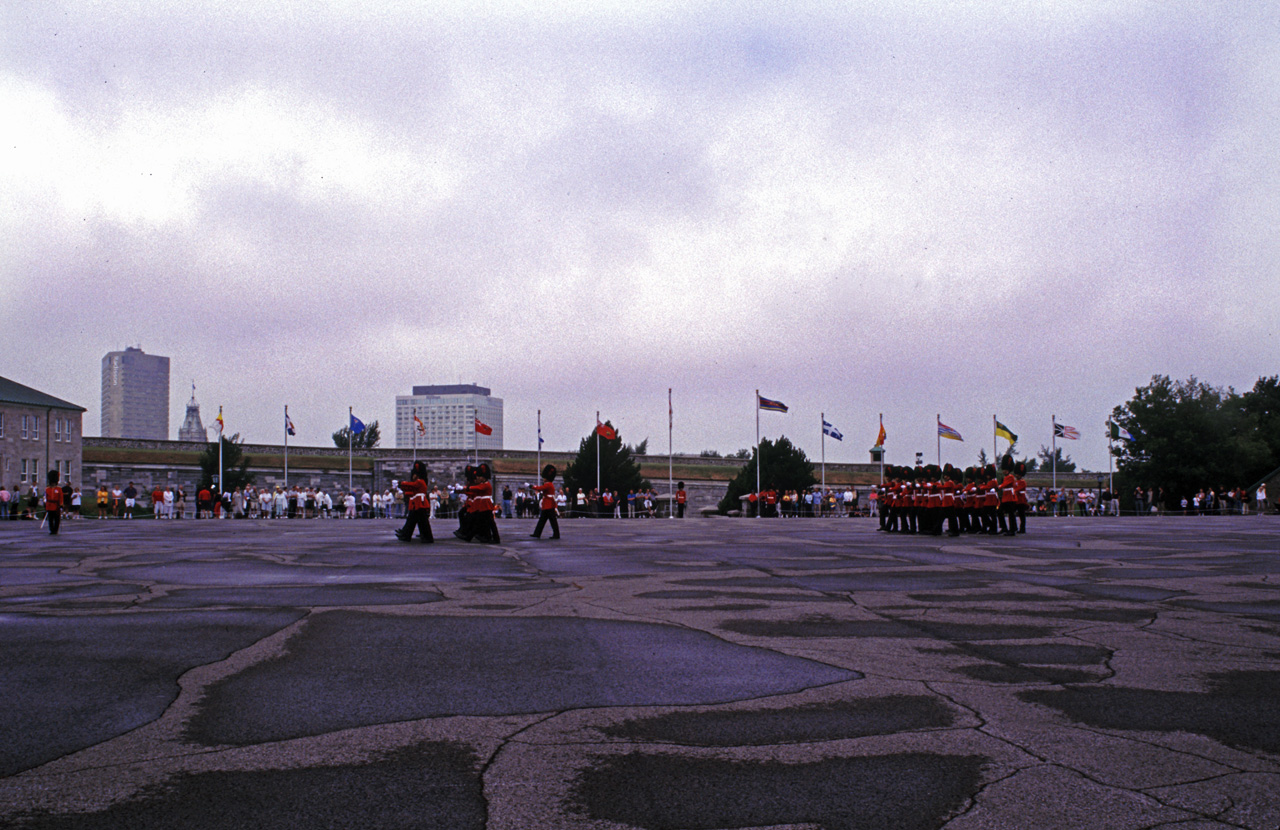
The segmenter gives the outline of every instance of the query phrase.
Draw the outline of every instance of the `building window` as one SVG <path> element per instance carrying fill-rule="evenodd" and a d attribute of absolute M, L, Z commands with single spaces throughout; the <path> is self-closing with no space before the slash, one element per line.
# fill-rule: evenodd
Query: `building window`
<path fill-rule="evenodd" d="M 29 436 L 29 416 L 22 415 L 20 435 L 21 439 L 26 440 Z"/>
<path fill-rule="evenodd" d="M 61 419 L 55 418 L 53 420 L 53 428 L 54 434 L 53 438 L 54 442 L 61 442 Z"/>
<path fill-rule="evenodd" d="M 40 424 L 38 416 L 32 416 L 32 440 L 38 441 L 40 437 Z"/>
<path fill-rule="evenodd" d="M 4 438 L 4 413 L 0 411 L 0 438 Z"/>
<path fill-rule="evenodd" d="M 21 459 L 20 483 L 26 483 L 28 479 L 28 459 Z"/>

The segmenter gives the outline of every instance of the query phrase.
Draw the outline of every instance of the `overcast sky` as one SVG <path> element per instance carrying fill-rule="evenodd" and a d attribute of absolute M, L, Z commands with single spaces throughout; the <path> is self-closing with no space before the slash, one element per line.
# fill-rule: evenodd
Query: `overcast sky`
<path fill-rule="evenodd" d="M 574 449 L 600 409 L 627 441 L 667 452 L 667 388 L 674 388 L 675 452 L 732 451 L 755 443 L 754 389 L 791 407 L 789 414 L 760 413 L 763 436 L 787 435 L 817 460 L 822 412 L 845 436 L 825 446 L 828 461 L 866 461 L 883 412 L 890 464 L 935 457 L 937 415 L 966 439 L 943 443 L 943 462 L 967 464 L 992 443 L 992 414 L 1020 435 L 1024 451 L 1049 444 L 1051 415 L 1083 434 L 1064 449 L 1088 469 L 1107 469 L 1104 421 L 1157 373 L 1244 389 L 1279 370 L 1276 327 L 1280 316 L 1280 6 L 1272 2 L 998 2 L 662 3 L 408 3 L 38 2 L 0 5 L 0 374 L 87 407 L 85 434 L 99 434 L 101 356 L 130 344 L 171 358 L 171 435 L 176 439 L 193 379 L 206 425 L 223 405 L 228 428 L 252 442 L 281 442 L 284 404 L 299 431 L 290 443 L 326 445 L 351 408 L 391 436 L 395 397 L 420 384 L 477 382 L 505 400 L 506 447 L 534 450 L 538 408 L 548 449 Z"/>

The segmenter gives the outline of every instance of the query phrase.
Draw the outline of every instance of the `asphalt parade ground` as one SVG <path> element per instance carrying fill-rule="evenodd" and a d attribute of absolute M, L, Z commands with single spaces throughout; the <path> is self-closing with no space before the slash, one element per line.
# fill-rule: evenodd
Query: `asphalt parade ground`
<path fill-rule="evenodd" d="M 561 541 L 528 539 L 532 520 L 502 521 L 503 545 L 464 544 L 437 520 L 435 545 L 397 542 L 394 521 L 75 521 L 53 538 L 29 521 L 0 525 L 0 826 L 42 828 L 647 828 L 824 828 L 1002 828 L 1278 828 L 1280 812 L 1280 516 L 1030 519 L 1025 537 L 938 537 L 880 534 L 872 520 L 565 520 Z"/>

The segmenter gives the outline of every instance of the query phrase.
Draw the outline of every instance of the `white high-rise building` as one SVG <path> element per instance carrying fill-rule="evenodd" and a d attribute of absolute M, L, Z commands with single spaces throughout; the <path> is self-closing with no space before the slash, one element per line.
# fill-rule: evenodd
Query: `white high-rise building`
<path fill-rule="evenodd" d="M 396 396 L 395 447 L 408 450 L 416 445 L 417 449 L 503 450 L 503 400 L 491 396 L 489 388 L 471 384 L 414 386 L 412 395 Z M 488 436 L 476 430 L 476 420 L 493 431 Z M 415 437 L 414 412 L 424 427 Z"/>
<path fill-rule="evenodd" d="M 128 347 L 123 351 L 108 352 L 101 360 L 102 400 L 100 433 L 102 437 L 169 440 L 169 357 L 145 354 L 140 347 Z"/>

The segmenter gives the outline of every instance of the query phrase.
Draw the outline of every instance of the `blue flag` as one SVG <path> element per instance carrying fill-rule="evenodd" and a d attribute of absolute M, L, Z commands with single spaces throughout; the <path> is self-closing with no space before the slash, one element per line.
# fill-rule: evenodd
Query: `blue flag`
<path fill-rule="evenodd" d="M 365 426 L 363 422 L 352 414 L 350 417 L 350 430 L 352 434 L 359 434 L 365 431 Z"/>
<path fill-rule="evenodd" d="M 843 436 L 832 424 L 824 420 L 823 421 L 823 433 L 837 440 L 842 441 Z"/>

